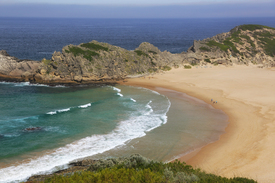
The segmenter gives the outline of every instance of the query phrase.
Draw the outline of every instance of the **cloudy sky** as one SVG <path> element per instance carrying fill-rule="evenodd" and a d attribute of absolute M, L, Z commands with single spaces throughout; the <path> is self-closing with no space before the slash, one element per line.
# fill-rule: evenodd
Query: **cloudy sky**
<path fill-rule="evenodd" d="M 0 0 L 0 17 L 58 17 L 93 18 L 198 18 L 241 17 L 275 17 L 275 0 L 263 0 L 259 1 L 253 0 L 179 0 L 138 0 L 133 1 L 129 0 Z"/>

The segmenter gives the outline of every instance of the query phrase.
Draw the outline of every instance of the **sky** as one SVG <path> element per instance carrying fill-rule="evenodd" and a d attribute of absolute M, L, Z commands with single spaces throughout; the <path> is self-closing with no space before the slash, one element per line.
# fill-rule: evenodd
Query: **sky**
<path fill-rule="evenodd" d="M 51 17 L 74 18 L 208 18 L 241 17 L 275 17 L 275 0 L 230 0 L 137 0 L 134 1 L 128 0 L 54 0 L 0 0 L 0 17 Z"/>

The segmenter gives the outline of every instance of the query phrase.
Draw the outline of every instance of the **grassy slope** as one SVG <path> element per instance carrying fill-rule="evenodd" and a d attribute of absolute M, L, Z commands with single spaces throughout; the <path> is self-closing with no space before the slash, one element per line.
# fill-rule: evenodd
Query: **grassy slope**
<path fill-rule="evenodd" d="M 250 49 L 254 54 L 256 53 L 255 46 L 255 45 L 248 35 L 243 35 L 241 31 L 248 31 L 253 32 L 253 36 L 255 39 L 263 49 L 267 55 L 271 56 L 275 56 L 275 41 L 274 37 L 275 35 L 273 35 L 269 32 L 265 30 L 264 29 L 264 28 L 272 30 L 275 30 L 275 29 L 270 27 L 259 25 L 243 25 L 238 27 L 238 30 L 231 34 L 231 36 L 229 37 L 221 43 L 219 43 L 213 40 L 212 40 L 205 44 L 210 47 L 216 47 L 223 51 L 231 50 L 231 51 L 234 55 L 238 54 L 243 55 L 238 50 L 235 45 L 238 44 L 244 44 L 241 38 L 244 38 L 246 42 L 247 42 L 251 45 L 251 49 Z M 259 33 L 254 30 L 263 30 L 263 32 Z M 200 50 L 207 51 L 207 50 L 208 49 L 204 47 Z"/>

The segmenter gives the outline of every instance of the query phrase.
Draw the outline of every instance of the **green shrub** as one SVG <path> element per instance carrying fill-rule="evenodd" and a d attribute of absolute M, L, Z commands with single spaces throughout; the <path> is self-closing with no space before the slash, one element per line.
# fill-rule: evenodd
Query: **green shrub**
<path fill-rule="evenodd" d="M 219 43 L 213 40 L 211 40 L 207 43 L 206 44 L 211 47 L 215 46 L 219 48 L 224 51 L 227 51 L 230 47 L 226 45 Z"/>
<path fill-rule="evenodd" d="M 263 47 L 267 55 L 274 57 L 275 57 L 275 39 L 263 38 L 258 38 L 263 42 L 264 46 L 265 47 Z"/>
<path fill-rule="evenodd" d="M 211 60 L 208 58 L 203 60 L 206 61 L 204 62 L 211 63 Z"/>
<path fill-rule="evenodd" d="M 250 42 L 250 44 L 254 49 L 255 47 L 255 45 L 252 40 L 251 40 L 249 36 L 245 35 L 243 35 L 239 36 L 246 39 L 249 44 Z"/>
<path fill-rule="evenodd" d="M 45 181 L 47 183 L 88 183 L 92 182 L 117 183 L 182 183 L 189 183 L 193 182 L 202 183 L 210 183 L 214 182 L 225 183 L 257 183 L 254 180 L 245 178 L 238 177 L 232 178 L 226 178 L 212 174 L 208 174 L 204 172 L 199 169 L 194 169 L 189 165 L 187 165 L 183 162 L 176 161 L 167 163 L 152 161 L 146 158 L 139 155 L 133 155 L 128 158 L 117 158 L 102 160 L 97 161 L 94 165 L 90 167 L 89 171 L 81 171 L 68 174 L 64 175 L 56 175 L 50 178 Z"/>
<path fill-rule="evenodd" d="M 84 43 L 79 46 L 87 48 L 90 49 L 92 49 L 96 51 L 102 50 L 107 51 L 109 50 L 109 48 L 101 46 L 102 45 L 97 44 L 90 42 L 92 43 Z"/>
<path fill-rule="evenodd" d="M 157 54 L 157 52 L 151 50 L 147 51 L 150 53 Z"/>
<path fill-rule="evenodd" d="M 230 42 L 232 41 L 226 40 L 222 43 L 225 43 L 223 44 L 229 47 L 231 47 L 232 51 L 236 53 L 239 53 L 239 49 L 238 51 L 237 49 L 234 44 L 235 43 Z"/>
<path fill-rule="evenodd" d="M 266 26 L 260 25 L 246 24 L 248 25 L 241 25 L 239 28 L 244 31 L 249 30 L 249 31 L 253 31 L 257 29 L 264 29 L 262 28 L 274 29 L 274 28 Z"/>
<path fill-rule="evenodd" d="M 172 69 L 170 66 L 163 66 L 162 69 L 164 71 L 168 71 Z"/>
<path fill-rule="evenodd" d="M 208 52 L 212 50 L 206 47 L 200 47 L 199 49 L 202 51 L 207 51 Z"/>
<path fill-rule="evenodd" d="M 267 31 L 262 31 L 264 32 L 256 32 L 255 31 L 254 36 L 259 36 L 267 38 L 273 38 L 275 35 L 274 35 Z"/>
<path fill-rule="evenodd" d="M 184 68 L 187 69 L 191 69 L 193 67 L 189 65 L 184 65 Z"/>
<path fill-rule="evenodd" d="M 69 47 L 69 50 L 65 50 L 66 53 L 72 53 L 75 57 L 81 55 L 83 55 L 83 57 L 90 61 L 91 61 L 94 59 L 91 57 L 95 56 L 99 56 L 99 54 L 93 51 L 89 50 L 84 50 L 78 47 Z"/>
<path fill-rule="evenodd" d="M 155 68 L 150 68 L 147 70 L 149 73 L 153 73 L 157 71 L 157 69 Z"/>
<path fill-rule="evenodd" d="M 141 55 L 148 57 L 149 57 L 149 55 L 140 50 L 136 50 L 133 52 L 137 53 L 138 56 L 143 56 Z"/>

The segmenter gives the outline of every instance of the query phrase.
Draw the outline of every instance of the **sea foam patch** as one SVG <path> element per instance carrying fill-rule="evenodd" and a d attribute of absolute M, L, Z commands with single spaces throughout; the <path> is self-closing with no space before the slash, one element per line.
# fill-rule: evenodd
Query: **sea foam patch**
<path fill-rule="evenodd" d="M 4 82 L 0 82 L 0 84 L 14 85 L 12 86 L 16 87 L 20 87 L 31 86 L 44 87 L 59 88 L 66 88 L 66 86 L 62 85 L 49 86 L 49 85 L 35 83 L 25 82 L 8 82 L 2 81 Z"/>
<path fill-rule="evenodd" d="M 123 97 L 123 94 L 119 93 L 117 93 L 118 96 Z"/>
<path fill-rule="evenodd" d="M 134 102 L 136 102 L 136 100 L 132 98 L 130 100 Z"/>
<path fill-rule="evenodd" d="M 70 111 L 72 109 L 76 108 L 80 108 L 81 109 L 90 107 L 92 103 L 87 103 L 89 104 L 80 105 L 76 107 L 71 107 L 57 110 L 46 113 L 46 114 L 53 115 L 58 114 L 56 113 L 61 113 Z"/>
<path fill-rule="evenodd" d="M 64 108 L 66 109 L 62 109 L 54 111 L 52 111 L 45 114 L 54 115 L 56 114 L 59 113 L 67 112 L 71 110 L 71 108 Z"/>
<path fill-rule="evenodd" d="M 118 92 L 121 92 L 121 89 L 115 87 L 111 87 L 114 88 L 112 89 Z"/>
<path fill-rule="evenodd" d="M 78 106 L 78 108 L 86 108 L 91 106 L 91 103 L 89 103 L 87 104 Z"/>

